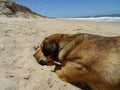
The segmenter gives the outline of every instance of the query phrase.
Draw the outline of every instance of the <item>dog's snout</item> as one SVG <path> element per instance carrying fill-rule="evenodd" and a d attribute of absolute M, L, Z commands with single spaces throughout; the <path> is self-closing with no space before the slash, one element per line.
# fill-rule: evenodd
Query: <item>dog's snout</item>
<path fill-rule="evenodd" d="M 45 60 L 37 58 L 35 54 L 33 54 L 33 58 L 34 56 L 36 60 L 40 65 L 47 65 L 45 61 Z"/>
<path fill-rule="evenodd" d="M 47 65 L 45 61 L 43 60 L 39 60 L 38 64 L 39 63 L 41 65 Z"/>

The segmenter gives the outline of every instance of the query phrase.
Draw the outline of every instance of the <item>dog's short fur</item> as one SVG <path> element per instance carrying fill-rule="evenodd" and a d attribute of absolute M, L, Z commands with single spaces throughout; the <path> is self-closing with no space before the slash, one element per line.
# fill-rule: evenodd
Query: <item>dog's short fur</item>
<path fill-rule="evenodd" d="M 88 84 L 92 89 L 93 90 L 120 90 L 120 36 L 114 37 L 107 37 L 95 35 L 87 34 L 55 34 L 50 36 L 49 36 L 44 39 L 41 45 L 41 48 L 37 50 L 35 54 L 34 55 L 37 60 L 40 64 L 55 65 L 57 61 L 58 63 L 59 61 L 60 65 L 59 69 L 56 69 L 55 72 L 59 78 L 67 82 L 84 82 Z M 46 59 L 42 59 L 42 55 L 46 57 Z"/>

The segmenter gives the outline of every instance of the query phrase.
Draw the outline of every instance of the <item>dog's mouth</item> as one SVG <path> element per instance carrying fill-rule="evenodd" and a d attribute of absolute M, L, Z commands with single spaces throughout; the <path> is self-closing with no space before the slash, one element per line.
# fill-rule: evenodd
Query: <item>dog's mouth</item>
<path fill-rule="evenodd" d="M 48 66 L 57 65 L 61 65 L 61 63 L 56 61 L 48 61 L 45 59 L 38 59 L 40 60 L 36 60 L 39 64 L 43 66 L 47 65 Z"/>

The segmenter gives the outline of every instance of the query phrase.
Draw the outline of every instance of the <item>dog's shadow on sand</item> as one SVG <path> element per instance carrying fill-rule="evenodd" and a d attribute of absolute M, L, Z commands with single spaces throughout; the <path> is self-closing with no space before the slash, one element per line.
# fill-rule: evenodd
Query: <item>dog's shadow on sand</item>
<path fill-rule="evenodd" d="M 89 86 L 87 84 L 78 82 L 74 82 L 76 83 L 69 83 L 83 90 L 91 90 Z"/>

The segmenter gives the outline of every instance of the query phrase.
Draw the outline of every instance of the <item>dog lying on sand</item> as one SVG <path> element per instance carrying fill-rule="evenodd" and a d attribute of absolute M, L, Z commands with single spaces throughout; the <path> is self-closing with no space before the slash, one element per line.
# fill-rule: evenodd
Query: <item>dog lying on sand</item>
<path fill-rule="evenodd" d="M 85 34 L 53 34 L 55 35 L 51 35 L 45 38 L 41 44 L 39 49 L 37 49 L 34 55 L 37 61 L 38 62 L 42 65 L 56 65 L 55 72 L 60 79 L 67 82 L 84 82 L 88 84 L 91 88 L 93 90 L 120 90 L 120 36 L 112 37 L 106 37 L 97 35 Z"/>

